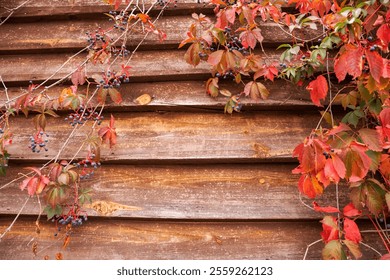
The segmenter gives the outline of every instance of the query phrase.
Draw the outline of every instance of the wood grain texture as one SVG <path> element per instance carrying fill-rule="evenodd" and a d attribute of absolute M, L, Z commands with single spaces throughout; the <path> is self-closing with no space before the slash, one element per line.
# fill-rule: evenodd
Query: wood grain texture
<path fill-rule="evenodd" d="M 113 6 L 107 4 L 102 0 L 51 0 L 49 5 L 47 1 L 41 0 L 32 0 L 14 12 L 12 20 L 28 20 L 32 18 L 48 17 L 56 19 L 60 17 L 81 17 L 92 16 L 113 10 Z M 169 4 L 164 13 L 175 14 L 187 13 L 190 11 L 208 13 L 212 13 L 212 7 L 204 5 L 203 0 L 199 4 L 197 0 L 179 0 L 175 8 L 173 3 Z M 25 1 L 21 0 L 2 0 L 0 8 L 0 16 L 5 18 L 8 14 L 8 9 L 12 9 L 17 7 Z M 150 8 L 152 4 L 158 2 L 154 0 L 144 0 L 145 8 L 146 10 Z M 156 4 L 152 10 L 161 11 L 162 6 Z M 126 8 L 126 5 L 121 5 L 120 9 Z M 142 10 L 144 6 L 140 5 L 140 9 Z M 136 1 L 131 2 L 136 4 Z M 134 4 L 130 7 L 133 8 Z"/>
<path fill-rule="evenodd" d="M 138 221 L 111 219 L 91 219 L 84 225 L 75 229 L 68 247 L 63 250 L 62 246 L 64 235 L 64 228 L 57 237 L 53 237 L 56 229 L 51 222 L 41 222 L 41 232 L 38 236 L 35 232 L 35 221 L 31 218 L 21 218 L 14 226 L 12 230 L 0 243 L 0 259 L 43 259 L 46 255 L 51 259 L 55 259 L 55 254 L 61 252 L 65 259 L 201 259 L 268 259 L 279 260 L 290 259 L 294 260 L 302 259 L 307 245 L 320 238 L 321 226 L 319 222 L 219 222 L 183 222 L 161 221 Z M 375 233 L 363 234 L 364 241 L 384 253 L 379 239 Z M 319 243 L 310 249 L 308 259 L 320 259 L 323 244 Z M 373 252 L 362 245 L 363 259 L 374 259 L 379 257 Z M 11 217 L 1 217 L 0 222 L 0 233 L 11 223 Z M 37 242 L 37 257 L 32 253 L 32 246 L 33 242 Z M 366 223 L 359 225 L 362 230 L 370 226 Z"/>
<path fill-rule="evenodd" d="M 108 98 L 105 108 L 105 112 L 116 111 L 131 111 L 140 110 L 144 111 L 167 110 L 173 111 L 215 109 L 215 113 L 222 113 L 228 98 L 222 95 L 216 98 L 210 97 L 205 90 L 205 81 L 178 81 L 172 82 L 136 83 L 123 84 L 119 90 L 122 94 L 123 101 L 120 105 L 110 102 Z M 254 100 L 250 98 L 242 98 L 243 111 L 254 110 L 282 110 L 291 109 L 293 110 L 314 108 L 309 92 L 284 80 L 275 80 L 275 82 L 264 81 L 264 84 L 270 92 L 268 100 Z M 239 94 L 244 88 L 240 85 L 235 85 L 235 83 L 226 83 L 222 80 L 220 84 L 220 89 L 227 89 L 234 94 Z M 62 90 L 68 86 L 63 85 L 51 88 L 46 91 L 47 95 L 53 98 L 58 97 Z M 146 93 L 153 97 L 152 101 L 146 105 L 140 105 L 135 102 L 136 98 Z M 14 87 L 8 88 L 8 92 L 11 99 L 15 98 L 24 93 L 23 88 Z M 7 99 L 4 93 L 0 89 L 0 106 L 3 106 Z M 86 88 L 84 85 L 78 88 L 79 93 L 86 94 Z"/>
<path fill-rule="evenodd" d="M 14 83 L 20 84 L 24 81 L 27 82 L 31 80 L 34 82 L 47 79 L 56 80 L 69 76 L 80 64 L 86 60 L 87 54 L 83 53 L 69 61 L 65 66 L 61 67 L 69 58 L 73 56 L 73 53 L 61 53 L 59 54 L 42 54 L 16 55 L 6 55 L 0 56 L 0 65 L 2 65 L 0 72 L 5 83 L 10 86 Z M 154 81 L 169 81 L 199 79 L 205 80 L 210 74 L 210 66 L 204 61 L 196 67 L 187 64 L 184 59 L 185 50 L 162 50 L 160 51 L 148 51 L 136 52 L 129 64 L 132 68 L 129 72 L 131 73 L 130 81 L 145 81 L 149 82 Z M 94 74 L 99 74 L 107 70 L 107 65 L 98 63 L 89 63 L 87 67 L 87 76 L 90 77 Z M 278 61 L 282 51 L 269 51 L 263 61 L 265 62 Z M 128 60 L 126 58 L 123 62 L 120 60 L 112 67 L 111 71 L 121 71 L 120 65 Z"/>
<path fill-rule="evenodd" d="M 299 200 L 297 184 L 298 176 L 292 175 L 291 170 L 297 165 L 291 164 L 258 164 L 256 165 L 217 165 L 195 166 L 120 166 L 104 165 L 96 171 L 94 176 L 90 179 L 82 181 L 82 186 L 92 189 L 93 203 L 86 206 L 87 211 L 90 216 L 110 216 L 140 218 L 185 219 L 240 220 L 254 219 L 259 220 L 294 219 L 307 219 L 320 218 L 322 215 L 307 208 Z M 21 180 L 1 190 L 0 203 L 0 214 L 17 214 L 27 197 L 27 191 L 21 192 L 18 186 Z M 324 196 L 316 200 L 320 205 L 335 205 L 335 191 L 334 187 L 327 187 Z M 21 166 L 9 168 L 7 176 L 0 179 L 0 186 L 18 177 L 23 170 Z M 39 205 L 36 199 L 31 199 L 22 213 L 39 214 Z M 346 187 L 340 187 L 340 204 L 345 206 L 348 196 L 348 191 Z M 304 199 L 308 205 L 312 201 Z"/>
<path fill-rule="evenodd" d="M 317 113 L 277 112 L 264 111 L 257 113 L 248 112 L 231 116 L 220 113 L 216 114 L 200 113 L 196 114 L 186 113 L 130 113 L 116 114 L 116 130 L 118 137 L 118 144 L 111 150 L 105 147 L 102 151 L 102 160 L 114 162 L 164 162 L 168 161 L 177 162 L 236 162 L 291 161 L 292 150 L 307 136 L 318 121 L 319 117 Z M 13 138 L 14 144 L 7 149 L 11 155 L 11 159 L 26 160 L 47 160 L 56 155 L 65 140 L 71 132 L 72 128 L 63 118 L 49 118 L 46 130 L 50 136 L 48 145 L 49 151 L 40 153 L 31 153 L 27 147 L 29 143 L 29 137 L 36 131 L 31 122 L 22 117 L 11 119 L 10 126 L 19 129 Z M 90 131 L 90 126 L 87 125 L 77 130 L 59 158 L 70 159 L 84 140 L 86 133 Z M 82 152 L 79 156 L 83 156 Z"/>
<path fill-rule="evenodd" d="M 86 32 L 94 32 L 97 26 L 101 27 L 104 30 L 109 30 L 113 28 L 113 23 L 106 18 L 100 19 L 96 19 L 66 20 L 30 23 L 15 23 L 7 25 L 7 28 L 0 28 L 0 38 L 4 38 L 0 42 L 0 53 L 19 52 L 35 52 L 44 53 L 48 51 L 60 51 L 61 49 L 74 50 L 81 49 L 88 45 L 87 40 Z M 142 44 L 141 49 L 177 49 L 181 41 L 187 38 L 186 31 L 194 21 L 190 14 L 183 16 L 162 16 L 155 25 L 167 33 L 167 39 L 160 43 L 156 35 L 150 34 Z M 278 24 L 260 22 L 260 28 L 264 39 L 263 44 L 276 46 L 282 43 L 291 41 L 291 36 L 287 34 L 289 29 L 282 32 Z M 139 32 L 133 31 L 128 37 L 127 44 L 128 48 L 134 49 L 145 36 Z M 318 32 L 314 31 L 302 31 L 299 36 L 306 40 L 316 36 Z M 114 40 L 122 33 L 116 30 L 106 33 Z M 122 44 L 121 40 L 118 45 Z"/>

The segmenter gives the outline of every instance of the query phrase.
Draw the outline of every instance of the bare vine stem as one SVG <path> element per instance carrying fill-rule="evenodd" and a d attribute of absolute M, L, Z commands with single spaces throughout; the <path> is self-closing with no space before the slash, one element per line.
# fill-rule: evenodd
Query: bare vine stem
<path fill-rule="evenodd" d="M 15 12 L 16 11 L 25 5 L 32 0 L 26 0 L 26 1 L 22 3 L 16 7 L 11 9 L 5 8 L 6 9 L 10 12 L 6 18 L 2 21 L 0 21 L 0 26 L 4 24 Z"/>
<path fill-rule="evenodd" d="M 317 240 L 313 242 L 308 245 L 307 244 L 306 250 L 304 255 L 303 260 L 306 260 L 306 258 L 310 248 L 314 245 L 322 241 L 322 239 L 318 239 L 320 240 Z"/>
<path fill-rule="evenodd" d="M 26 200 L 16 216 L 12 222 L 5 230 L 0 236 L 0 243 L 2 239 L 9 231 L 10 231 L 17 220 L 27 204 L 28 200 L 29 202 L 30 196 L 28 196 Z"/>

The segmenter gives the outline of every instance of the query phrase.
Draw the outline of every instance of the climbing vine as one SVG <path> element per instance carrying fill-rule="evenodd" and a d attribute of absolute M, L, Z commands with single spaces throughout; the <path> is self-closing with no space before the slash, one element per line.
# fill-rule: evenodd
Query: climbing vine
<path fill-rule="evenodd" d="M 46 153 L 50 148 L 50 118 L 62 118 L 69 126 L 68 134 L 54 157 L 41 166 L 26 167 L 20 176 L 0 188 L 4 188 L 17 181 L 21 190 L 27 192 L 27 199 L 13 222 L 0 236 L 0 241 L 10 230 L 29 200 L 36 197 L 41 208 L 36 224 L 36 233 L 40 233 L 40 217 L 43 212 L 55 225 L 56 230 L 55 237 L 62 235 L 63 249 L 69 245 L 71 233 L 89 219 L 83 207 L 86 203 L 92 203 L 92 190 L 83 186 L 83 181 L 94 175 L 102 165 L 101 148 L 113 149 L 117 141 L 117 135 L 115 125 L 115 118 L 112 114 L 109 120 L 105 121 L 103 114 L 105 105 L 109 103 L 121 104 L 122 100 L 121 85 L 130 82 L 132 70 L 131 62 L 136 51 L 149 35 L 160 41 L 165 40 L 166 34 L 158 26 L 157 21 L 168 6 L 175 7 L 177 0 L 159 0 L 147 6 L 135 0 L 101 0 L 112 7 L 106 15 L 111 24 L 108 28 L 98 27 L 94 30 L 85 30 L 86 46 L 68 59 L 49 77 L 40 83 L 31 80 L 27 89 L 22 89 L 18 97 L 10 98 L 7 88 L 2 77 L 0 76 L 1 85 L 7 98 L 0 119 L 0 175 L 6 175 L 10 155 L 7 150 L 13 139 L 13 129 L 8 120 L 14 116 L 22 114 L 31 119 L 36 131 L 30 136 L 28 147 L 31 153 Z M 84 141 L 71 149 L 74 153 L 71 158 L 63 159 L 63 152 L 77 132 L 87 131 Z M 51 80 L 63 67 L 75 64 L 76 58 L 83 57 L 83 62 L 76 65 L 70 73 L 53 82 Z M 128 49 L 129 41 L 134 40 L 134 35 L 142 38 L 133 50 Z M 18 9 L 30 1 L 26 1 L 17 7 L 10 10 L 10 14 L 0 23 L 3 24 Z M 135 101 L 143 105 L 147 104 L 151 99 L 144 95 Z M 48 94 L 48 90 L 57 85 L 62 85 L 62 89 L 55 94 Z M 159 5 L 159 13 L 152 19 L 150 12 Z M 37 242 L 33 242 L 32 250 L 35 255 L 38 251 Z M 61 260 L 62 254 L 58 253 L 56 258 Z M 64 112 L 69 112 L 64 118 Z"/>
<path fill-rule="evenodd" d="M 241 112 L 242 98 L 265 99 L 271 94 L 263 83 L 263 80 L 285 79 L 304 88 L 309 94 L 314 105 L 323 108 L 318 126 L 294 149 L 293 156 L 299 160 L 299 166 L 292 171 L 300 176 L 297 186 L 300 193 L 313 201 L 311 206 L 304 203 L 314 211 L 323 213 L 321 238 L 324 244 L 322 255 L 324 259 L 361 258 L 361 245 L 369 246 L 363 242 L 356 220 L 363 218 L 371 220 L 388 253 L 381 258 L 388 259 L 390 251 L 389 223 L 388 219 L 390 203 L 390 144 L 390 101 L 389 97 L 390 79 L 389 47 L 390 39 L 390 20 L 389 1 L 363 1 L 289 0 L 286 6 L 286 1 L 270 0 L 210 0 L 208 4 L 214 7 L 216 22 L 201 14 L 193 14 L 194 23 L 189 27 L 186 38 L 179 47 L 188 46 L 185 56 L 186 62 L 196 67 L 202 61 L 210 65 L 212 77 L 207 81 L 205 92 L 212 97 L 223 95 L 227 97 L 225 113 Z M 280 32 L 288 34 L 291 42 L 280 45 L 278 57 L 264 51 L 261 22 L 272 22 L 280 28 Z M 315 200 L 325 192 L 330 185 L 336 185 L 336 200 L 334 206 L 320 206 Z M 220 81 L 226 79 L 242 85 L 240 92 L 231 92 L 221 86 Z M 350 202 L 342 206 L 339 201 L 339 188 L 348 188 Z M 337 103 L 345 109 L 345 115 L 340 117 L 332 112 L 332 106 Z M 313 38 L 301 38 L 302 30 L 313 29 Z"/>

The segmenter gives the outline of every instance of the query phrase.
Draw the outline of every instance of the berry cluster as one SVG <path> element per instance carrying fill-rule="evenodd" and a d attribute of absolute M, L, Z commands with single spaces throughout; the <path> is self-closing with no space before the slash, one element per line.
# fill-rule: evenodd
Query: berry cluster
<path fill-rule="evenodd" d="M 108 42 L 113 40 L 107 36 L 104 31 L 100 26 L 95 32 L 88 32 L 87 30 L 86 35 L 88 36 L 87 41 L 89 45 L 89 49 L 95 49 L 100 48 Z"/>
<path fill-rule="evenodd" d="M 87 221 L 87 217 L 86 215 L 82 216 L 74 217 L 70 215 L 71 216 L 63 217 L 59 218 L 58 223 L 62 225 L 66 225 L 70 224 L 73 226 L 80 226 L 84 223 L 83 222 Z"/>
<path fill-rule="evenodd" d="M 102 78 L 97 86 L 97 88 L 109 89 L 110 88 L 118 88 L 120 87 L 122 83 L 128 83 L 130 82 L 129 77 L 127 74 L 122 73 L 120 74 L 109 70 L 104 74 L 103 74 Z"/>
<path fill-rule="evenodd" d="M 70 113 L 65 119 L 65 121 L 68 121 L 71 126 L 74 126 L 78 124 L 82 125 L 86 121 L 90 120 L 97 121 L 97 124 L 100 125 L 104 117 L 105 116 L 100 116 L 98 112 L 94 111 L 94 109 L 92 108 L 85 108 L 81 105 L 78 110 L 75 112 Z"/>
<path fill-rule="evenodd" d="M 82 168 L 80 172 L 79 173 L 80 179 L 88 179 L 92 176 L 94 175 L 94 171 L 99 167 L 101 166 L 101 163 L 100 162 L 95 160 L 96 156 L 95 154 L 91 153 L 89 153 L 85 159 L 73 164 L 78 168 Z"/>
<path fill-rule="evenodd" d="M 47 146 L 49 135 L 43 131 L 38 131 L 34 136 L 30 136 L 30 144 L 28 147 L 35 153 L 40 153 L 40 152 L 43 148 L 45 151 L 49 151 L 48 150 Z"/>

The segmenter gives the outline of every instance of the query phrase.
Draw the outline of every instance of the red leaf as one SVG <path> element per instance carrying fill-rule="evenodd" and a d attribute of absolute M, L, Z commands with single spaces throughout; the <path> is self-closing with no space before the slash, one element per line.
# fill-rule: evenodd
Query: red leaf
<path fill-rule="evenodd" d="M 359 77 L 362 73 L 363 61 L 363 50 L 361 47 L 357 47 L 351 44 L 348 44 L 340 51 L 338 57 L 335 59 L 334 68 L 336 76 L 340 82 L 345 79 L 346 75 L 348 74 L 355 78 Z"/>
<path fill-rule="evenodd" d="M 266 66 L 265 64 L 265 66 L 254 74 L 254 80 L 255 80 L 260 77 L 263 76 L 268 79 L 272 81 L 274 81 L 274 77 L 278 75 L 278 69 L 274 66 Z"/>
<path fill-rule="evenodd" d="M 208 60 L 207 62 L 213 66 L 215 66 L 219 64 L 221 60 L 224 53 L 224 51 L 223 50 L 219 50 L 214 52 L 209 55 Z"/>
<path fill-rule="evenodd" d="M 98 135 L 102 138 L 104 142 L 110 145 L 110 149 L 111 148 L 115 145 L 117 141 L 116 140 L 117 136 L 116 132 L 116 128 L 114 127 L 115 123 L 115 120 L 112 114 L 111 116 L 110 122 L 109 126 L 103 127 L 98 131 Z"/>
<path fill-rule="evenodd" d="M 377 31 L 377 36 L 382 42 L 387 47 L 390 42 L 390 25 L 388 24 L 383 24 L 385 25 L 380 26 L 378 30 Z"/>
<path fill-rule="evenodd" d="M 351 182 L 357 182 L 361 180 L 366 176 L 370 166 L 371 160 L 366 153 L 367 149 L 366 146 L 356 142 L 352 142 L 349 148 L 344 151 L 345 157 L 344 155 L 344 160 L 346 168 L 346 178 Z"/>
<path fill-rule="evenodd" d="M 375 80 L 376 81 L 379 83 L 380 83 L 380 79 L 383 75 L 384 69 L 384 61 L 382 57 L 378 52 L 374 51 L 366 51 L 366 55 L 367 59 L 370 69 L 370 73 Z"/>
<path fill-rule="evenodd" d="M 322 238 L 325 243 L 327 243 L 333 240 L 339 240 L 339 232 L 337 220 L 335 217 L 329 216 L 325 216 L 321 221 L 323 229 L 323 230 L 321 233 Z"/>
<path fill-rule="evenodd" d="M 298 183 L 298 187 L 301 193 L 305 194 L 306 196 L 310 198 L 314 198 L 318 195 L 322 194 L 323 192 L 323 188 L 316 178 L 316 177 L 307 174 L 303 174 L 300 178 Z"/>
<path fill-rule="evenodd" d="M 390 253 L 384 255 L 379 259 L 382 260 L 390 260 Z"/>
<path fill-rule="evenodd" d="M 261 43 L 263 40 L 264 39 L 261 33 L 260 29 L 256 28 L 252 30 L 247 30 L 241 33 L 239 37 L 242 43 L 243 47 L 248 48 L 254 49 L 256 45 L 257 41 Z"/>
<path fill-rule="evenodd" d="M 108 93 L 110 96 L 111 100 L 117 104 L 120 104 L 123 100 L 121 95 L 119 91 L 118 91 L 114 88 L 110 88 L 108 89 Z"/>
<path fill-rule="evenodd" d="M 311 100 L 312 100 L 315 105 L 323 107 L 322 106 L 319 100 L 324 100 L 327 95 L 328 91 L 328 85 L 327 81 L 323 75 L 317 77 L 315 81 L 310 82 L 306 89 L 310 91 Z"/>
<path fill-rule="evenodd" d="M 300 168 L 303 173 L 307 173 L 312 172 L 317 173 L 324 168 L 326 163 L 326 159 L 323 152 L 329 152 L 330 149 L 328 145 L 324 143 L 317 139 L 312 139 L 307 137 L 304 142 L 296 147 L 293 152 L 293 156 L 297 156 L 300 163 Z"/>
<path fill-rule="evenodd" d="M 74 86 L 82 85 L 84 84 L 86 80 L 85 77 L 85 68 L 83 67 L 78 67 L 78 69 L 72 74 L 71 79 L 72 82 Z"/>
<path fill-rule="evenodd" d="M 225 10 L 226 19 L 232 24 L 234 24 L 236 15 L 236 8 L 234 7 L 230 7 Z"/>
<path fill-rule="evenodd" d="M 313 201 L 313 206 L 315 211 L 319 212 L 328 213 L 337 213 L 340 211 L 336 208 L 331 206 L 324 207 L 320 207 L 317 202 Z"/>
<path fill-rule="evenodd" d="M 383 150 L 382 146 L 383 146 L 380 136 L 377 130 L 373 129 L 365 128 L 363 128 L 359 130 L 359 134 L 363 141 L 367 146 L 370 150 L 377 151 L 379 152 Z"/>
<path fill-rule="evenodd" d="M 130 76 L 130 72 L 129 71 L 131 68 L 131 66 L 127 66 L 123 64 L 121 66 L 122 72 L 121 70 L 121 74 L 127 76 L 125 77 L 129 77 Z"/>
<path fill-rule="evenodd" d="M 343 208 L 343 215 L 347 217 L 351 217 L 360 216 L 362 212 L 360 210 L 356 209 L 353 203 L 351 202 Z"/>
<path fill-rule="evenodd" d="M 356 223 L 352 220 L 348 218 L 345 218 L 344 221 L 344 225 L 345 239 L 358 243 L 362 241 L 362 237 L 361 236 L 360 231 Z"/>

